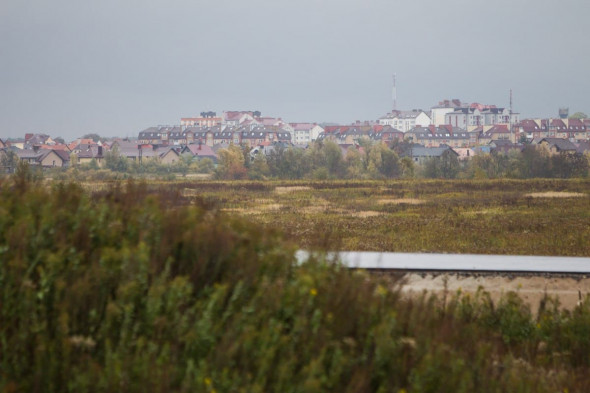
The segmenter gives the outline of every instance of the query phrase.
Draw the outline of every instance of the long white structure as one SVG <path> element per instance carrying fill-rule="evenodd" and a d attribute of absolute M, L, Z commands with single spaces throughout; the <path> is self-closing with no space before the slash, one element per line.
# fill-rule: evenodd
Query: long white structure
<path fill-rule="evenodd" d="M 585 274 L 590 272 L 590 257 L 535 256 L 491 255 L 461 254 L 397 253 L 363 252 L 339 252 L 337 258 L 347 267 L 365 269 L 447 271 L 498 272 L 563 273 Z M 300 250 L 297 254 L 298 261 L 303 262 L 309 257 L 309 253 Z M 334 257 L 336 252 L 329 256 Z"/>

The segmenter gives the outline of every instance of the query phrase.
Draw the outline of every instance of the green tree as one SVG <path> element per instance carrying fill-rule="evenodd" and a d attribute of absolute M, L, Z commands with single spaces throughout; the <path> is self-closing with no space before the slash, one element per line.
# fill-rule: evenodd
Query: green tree
<path fill-rule="evenodd" d="M 339 145 L 334 142 L 330 141 L 326 141 L 323 146 L 323 151 L 325 158 L 326 168 L 331 176 L 338 178 L 343 177 L 345 168 L 343 159 L 342 152 Z"/>
<path fill-rule="evenodd" d="M 215 165 L 212 159 L 208 158 L 203 158 L 198 160 L 192 164 L 198 173 L 212 173 L 215 169 Z"/>
<path fill-rule="evenodd" d="M 247 170 L 245 166 L 245 161 L 242 149 L 236 145 L 232 144 L 226 149 L 220 149 L 218 153 L 219 161 L 216 171 L 216 177 L 222 179 L 243 179 L 247 177 Z"/>
<path fill-rule="evenodd" d="M 577 119 L 586 119 L 589 117 L 583 112 L 577 112 L 570 116 L 570 118 Z"/>
<path fill-rule="evenodd" d="M 411 158 L 411 157 L 406 156 L 401 159 L 400 164 L 402 175 L 405 178 L 413 178 L 415 175 L 415 167 L 414 163 Z"/>
<path fill-rule="evenodd" d="M 456 154 L 452 150 L 447 150 L 439 157 L 432 157 L 426 160 L 423 169 L 424 176 L 428 178 L 440 178 L 451 179 L 456 178 L 459 173 L 460 165 Z"/>
<path fill-rule="evenodd" d="M 522 178 L 550 177 L 550 156 L 548 150 L 542 146 L 534 145 L 529 145 L 524 148 L 522 152 L 520 165 L 519 166 L 519 172 Z"/>
<path fill-rule="evenodd" d="M 251 162 L 250 167 L 248 173 L 249 178 L 255 180 L 259 180 L 266 179 L 270 173 L 270 169 L 268 164 L 264 153 L 258 152 L 255 156 L 253 161 Z"/>
<path fill-rule="evenodd" d="M 449 149 L 444 152 L 443 153 L 440 158 L 440 173 L 443 178 L 450 179 L 456 178 L 459 172 L 460 166 L 457 155 L 455 152 Z"/>
<path fill-rule="evenodd" d="M 358 149 L 348 149 L 345 159 L 347 177 L 350 178 L 357 179 L 362 178 L 365 171 L 362 156 Z"/>
<path fill-rule="evenodd" d="M 104 140 L 101 136 L 95 133 L 89 133 L 82 136 L 82 139 L 91 139 L 95 142 L 98 142 Z"/>
<path fill-rule="evenodd" d="M 9 149 L 5 149 L 0 152 L 0 164 L 2 167 L 4 173 L 14 173 L 15 170 L 19 162 L 19 159 L 17 155 L 13 150 Z"/>
<path fill-rule="evenodd" d="M 126 157 L 121 155 L 119 151 L 117 146 L 116 146 L 110 150 L 105 154 L 104 161 L 104 167 L 112 171 L 121 172 L 127 172 L 129 169 L 129 163 Z"/>
<path fill-rule="evenodd" d="M 551 169 L 553 177 L 562 178 L 587 177 L 589 166 L 587 158 L 582 154 L 577 153 L 573 154 L 563 153 L 551 156 Z"/>

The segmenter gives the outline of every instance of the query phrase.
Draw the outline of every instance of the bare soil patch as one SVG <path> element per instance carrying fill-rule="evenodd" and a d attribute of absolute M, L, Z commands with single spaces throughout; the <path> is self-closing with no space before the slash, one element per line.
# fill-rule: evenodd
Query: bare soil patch
<path fill-rule="evenodd" d="M 534 193 L 526 194 L 525 196 L 529 197 L 538 198 L 565 198 L 582 197 L 587 196 L 587 195 L 583 193 L 569 192 L 537 192 L 539 193 Z"/>
<path fill-rule="evenodd" d="M 410 198 L 399 198 L 395 199 L 379 199 L 377 202 L 380 204 L 406 204 L 417 205 L 425 203 L 425 201 L 420 199 Z"/>
<path fill-rule="evenodd" d="M 278 194 L 284 194 L 297 191 L 304 191 L 312 189 L 310 188 L 312 187 L 304 186 L 291 186 L 287 187 L 276 187 L 274 191 Z"/>
<path fill-rule="evenodd" d="M 406 283 L 403 287 L 403 291 L 408 294 L 422 293 L 424 291 L 440 294 L 444 293 L 446 280 L 446 290 L 450 296 L 458 292 L 475 294 L 480 286 L 491 295 L 492 299 L 497 302 L 502 295 L 510 291 L 517 292 L 522 299 L 531 307 L 531 311 L 536 312 L 540 302 L 546 292 L 549 296 L 558 296 L 562 307 L 566 309 L 573 309 L 579 301 L 579 291 L 583 297 L 590 293 L 590 278 L 585 278 L 578 280 L 571 278 L 547 277 L 517 277 L 511 278 L 499 276 L 483 276 L 475 277 L 471 276 L 443 275 L 434 276 L 429 274 L 424 275 L 413 273 L 405 275 Z"/>
<path fill-rule="evenodd" d="M 361 218 L 375 217 L 383 214 L 381 212 L 373 211 L 361 211 L 359 212 L 355 212 L 350 214 Z"/>

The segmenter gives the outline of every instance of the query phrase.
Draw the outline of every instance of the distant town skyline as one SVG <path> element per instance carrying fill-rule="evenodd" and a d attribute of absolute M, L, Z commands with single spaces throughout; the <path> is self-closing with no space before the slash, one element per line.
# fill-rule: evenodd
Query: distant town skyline
<path fill-rule="evenodd" d="M 294 2 L 279 0 L 187 0 L 105 1 L 93 3 L 59 0 L 52 2 L 7 0 L 0 15 L 0 87 L 0 138 L 18 137 L 28 132 L 41 132 L 70 139 L 90 132 L 108 136 L 135 136 L 141 129 L 158 124 L 179 124 L 180 118 L 198 115 L 201 111 L 254 110 L 292 122 L 322 122 L 349 123 L 358 120 L 375 120 L 392 109 L 392 74 L 397 76 L 397 109 L 429 109 L 445 98 L 509 107 L 509 90 L 513 89 L 514 109 L 522 118 L 556 116 L 560 107 L 570 107 L 570 113 L 590 111 L 590 70 L 584 30 L 590 11 L 590 4 L 582 0 L 555 1 L 503 0 L 492 3 L 461 0 L 439 1 L 333 0 L 301 0 Z"/>

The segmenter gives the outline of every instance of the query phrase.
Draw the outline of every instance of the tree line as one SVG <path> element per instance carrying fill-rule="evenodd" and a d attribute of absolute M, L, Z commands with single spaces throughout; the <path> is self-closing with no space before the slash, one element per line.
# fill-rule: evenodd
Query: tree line
<path fill-rule="evenodd" d="M 442 156 L 429 158 L 417 163 L 412 160 L 410 152 L 412 145 L 407 142 L 395 142 L 390 146 L 380 143 L 361 143 L 360 148 L 349 148 L 344 153 L 340 146 L 331 141 L 314 142 L 308 149 L 289 147 L 276 147 L 266 154 L 261 151 L 252 156 L 250 148 L 233 145 L 219 151 L 219 163 L 213 173 L 217 179 L 253 179 L 258 180 L 271 178 L 280 179 L 378 179 L 411 178 L 560 178 L 587 177 L 589 172 L 589 156 L 582 154 L 551 154 L 544 146 L 528 145 L 521 151 L 514 149 L 505 154 L 500 152 L 483 153 L 462 161 L 450 150 L 444 152 Z"/>

